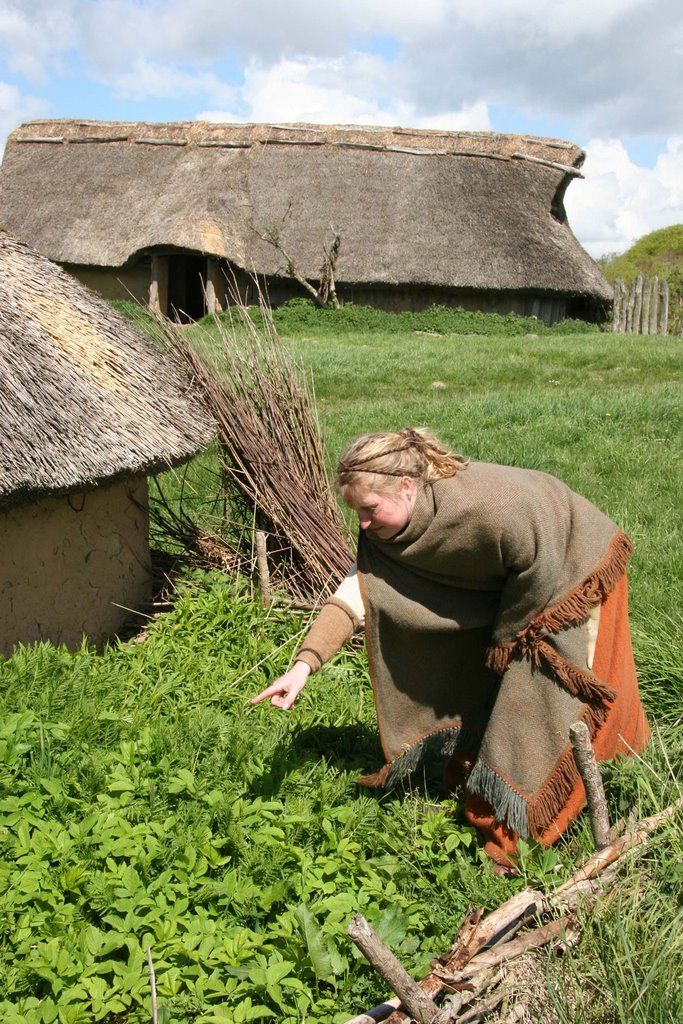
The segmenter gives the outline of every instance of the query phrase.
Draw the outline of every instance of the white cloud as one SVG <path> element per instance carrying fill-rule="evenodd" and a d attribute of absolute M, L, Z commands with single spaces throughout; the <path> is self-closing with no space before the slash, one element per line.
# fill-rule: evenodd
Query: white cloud
<path fill-rule="evenodd" d="M 541 40 L 568 43 L 580 36 L 592 36 L 601 35 L 622 19 L 628 19 L 632 11 L 646 4 L 651 5 L 651 0 L 600 0 L 600 4 L 592 0 L 520 0 L 486 0 L 486 4 L 478 0 L 457 0 L 449 9 L 454 22 L 487 31 L 496 28 L 500 32 L 526 38 L 531 43 Z"/>
<path fill-rule="evenodd" d="M 464 105 L 458 110 L 446 110 L 440 113 L 429 116 L 415 114 L 412 119 L 406 123 L 409 127 L 453 131 L 489 131 L 491 127 L 488 108 L 485 102 L 480 101 L 469 105 Z"/>
<path fill-rule="evenodd" d="M 181 69 L 171 68 L 145 60 L 138 60 L 128 71 L 111 76 L 109 84 L 116 95 L 126 98 L 142 99 L 150 97 L 157 98 L 178 98 L 188 96 L 201 95 L 218 104 L 230 104 L 235 101 L 236 91 L 233 87 L 225 84 L 213 72 L 188 72 Z"/>
<path fill-rule="evenodd" d="M 49 102 L 38 97 L 23 94 L 13 85 L 0 82 L 0 159 L 2 155 L 6 136 L 23 121 L 48 115 L 49 109 Z"/>
<path fill-rule="evenodd" d="M 350 53 L 341 58 L 326 60 L 283 60 L 274 65 L 265 66 L 259 62 L 251 62 L 245 72 L 244 83 L 240 91 L 239 114 L 234 106 L 230 109 L 205 109 L 197 115 L 200 120 L 286 122 L 301 121 L 306 122 L 372 124 L 399 124 L 407 127 L 486 130 L 491 126 L 486 105 L 482 102 L 454 109 L 447 108 L 427 115 L 418 111 L 414 105 L 394 95 L 391 73 L 382 58 L 362 53 Z"/>
<path fill-rule="evenodd" d="M 622 142 L 615 139 L 594 139 L 587 145 L 586 180 L 573 183 L 567 193 L 565 203 L 571 228 L 588 251 L 595 257 L 610 252 L 623 252 L 637 239 L 655 229 L 683 222 L 683 137 L 674 137 L 668 140 L 666 151 L 660 154 L 653 169 L 641 167 L 632 162 Z"/>
<path fill-rule="evenodd" d="M 468 104 L 479 100 L 512 109 L 542 121 L 562 120 L 575 138 L 649 134 L 670 135 L 680 130 L 680 112 L 683 107 L 683 76 L 680 71 L 683 48 L 683 19 L 679 0 L 602 0 L 598 3 L 581 0 L 491 0 L 481 4 L 470 0 L 452 6 L 452 18 L 429 36 L 406 40 L 398 57 L 403 87 L 420 108 L 428 110 L 446 94 Z"/>
<path fill-rule="evenodd" d="M 76 44 L 78 37 L 76 16 L 80 0 L 0 0 L 0 51 L 7 52 L 7 65 L 10 71 L 23 75 L 31 81 L 42 83 L 47 81 L 51 71 L 60 69 L 60 55 Z"/>

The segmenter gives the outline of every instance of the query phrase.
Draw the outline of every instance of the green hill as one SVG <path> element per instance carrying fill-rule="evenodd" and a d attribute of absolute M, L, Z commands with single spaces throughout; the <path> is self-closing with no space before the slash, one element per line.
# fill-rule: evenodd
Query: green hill
<path fill-rule="evenodd" d="M 671 289 L 680 293 L 683 289 L 683 223 L 654 231 L 636 241 L 630 249 L 621 255 L 608 254 L 597 261 L 607 279 L 612 283 L 619 277 L 628 283 L 640 273 L 649 277 L 656 275 L 667 278 Z"/>
<path fill-rule="evenodd" d="M 655 276 L 668 279 L 670 298 L 669 329 L 670 333 L 680 333 L 683 327 L 683 223 L 653 231 L 635 242 L 631 248 L 622 254 L 608 254 L 597 261 L 604 275 L 611 284 L 620 277 L 627 285 L 640 274 L 650 279 Z"/>

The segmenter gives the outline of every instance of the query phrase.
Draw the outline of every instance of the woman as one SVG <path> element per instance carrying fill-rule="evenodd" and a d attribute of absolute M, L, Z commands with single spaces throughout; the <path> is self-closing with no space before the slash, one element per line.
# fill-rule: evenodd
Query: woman
<path fill-rule="evenodd" d="M 334 484 L 345 501 L 358 515 L 360 530 L 357 565 L 322 609 L 290 670 L 255 698 L 289 710 L 308 679 L 364 624 L 385 767 L 363 783 L 387 785 L 413 768 L 428 745 L 450 756 L 444 774 L 449 792 L 466 786 L 466 815 L 484 836 L 487 853 L 504 869 L 509 867 L 520 835 L 548 844 L 558 838 L 586 801 L 569 742 L 569 727 L 580 718 L 588 725 L 599 760 L 642 749 L 650 735 L 639 698 L 628 625 L 625 569 L 632 550 L 630 539 L 598 509 L 554 477 L 538 471 L 473 462 L 447 452 L 427 430 L 405 430 L 359 437 L 340 460 Z"/>

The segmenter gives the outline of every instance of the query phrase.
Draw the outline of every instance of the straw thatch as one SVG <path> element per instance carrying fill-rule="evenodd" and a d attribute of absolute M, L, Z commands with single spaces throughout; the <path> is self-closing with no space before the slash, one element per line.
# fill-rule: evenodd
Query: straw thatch
<path fill-rule="evenodd" d="M 130 475 L 149 474 L 186 460 L 208 444 L 213 434 L 212 422 L 192 394 L 177 367 L 147 338 L 64 271 L 0 229 L 0 505 L 21 504 L 43 495 L 84 489 Z"/>
<path fill-rule="evenodd" d="M 576 241 L 566 221 L 563 197 L 586 155 L 578 146 L 559 140 L 476 132 L 444 132 L 348 126 L 210 124 L 202 122 L 159 124 L 51 120 L 25 123 L 8 140 L 1 174 L 0 222 L 56 261 L 72 265 L 120 268 L 143 251 L 168 246 L 212 255 L 246 271 L 278 278 L 287 273 L 281 253 L 261 237 L 279 225 L 283 244 L 295 260 L 300 273 L 315 280 L 319 275 L 323 246 L 334 227 L 342 237 L 336 272 L 337 284 L 441 288 L 583 296 L 598 304 L 611 301 L 611 289 L 595 264 Z"/>

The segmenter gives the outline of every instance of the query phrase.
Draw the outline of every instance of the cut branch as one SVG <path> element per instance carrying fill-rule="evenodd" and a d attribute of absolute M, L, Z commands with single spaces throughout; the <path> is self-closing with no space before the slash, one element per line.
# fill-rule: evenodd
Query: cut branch
<path fill-rule="evenodd" d="M 348 934 L 371 964 L 397 995 L 418 1024 L 430 1024 L 438 1010 L 434 1003 L 420 986 L 412 979 L 398 959 L 371 928 L 363 916 L 359 914 L 353 917 L 348 927 Z"/>
<path fill-rule="evenodd" d="M 569 917 L 563 917 L 557 920 L 552 921 L 508 942 L 501 943 L 490 949 L 479 954 L 471 960 L 463 970 L 453 974 L 437 973 L 441 980 L 447 984 L 454 983 L 458 984 L 472 977 L 482 970 L 498 966 L 531 950 L 536 949 L 567 936 L 571 937 Z"/>
<path fill-rule="evenodd" d="M 661 812 L 648 818 L 643 819 L 630 830 L 603 849 L 596 852 L 570 880 L 556 890 L 556 894 L 567 893 L 576 885 L 582 881 L 595 878 L 625 853 L 631 849 L 646 843 L 650 835 L 659 828 L 679 810 L 683 807 L 683 797 Z"/>
<path fill-rule="evenodd" d="M 583 721 L 577 721 L 570 728 L 569 733 L 576 763 L 586 791 L 591 828 L 596 849 L 600 850 L 608 846 L 612 839 L 606 798 L 599 767 L 591 741 L 589 730 Z"/>
<path fill-rule="evenodd" d="M 151 995 L 152 1024 L 158 1024 L 157 994 L 155 972 L 152 955 L 151 947 L 147 946 L 147 956 Z"/>
<path fill-rule="evenodd" d="M 255 538 L 257 558 L 257 565 L 262 605 L 267 608 L 272 602 L 272 595 L 267 553 L 267 540 L 266 533 L 258 528 L 255 532 Z"/>

